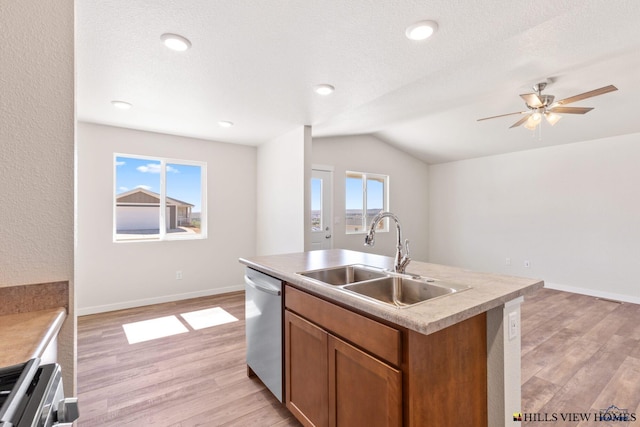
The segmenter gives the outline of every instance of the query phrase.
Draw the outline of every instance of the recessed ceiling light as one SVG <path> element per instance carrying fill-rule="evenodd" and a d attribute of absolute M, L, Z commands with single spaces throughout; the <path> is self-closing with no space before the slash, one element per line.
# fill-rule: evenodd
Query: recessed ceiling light
<path fill-rule="evenodd" d="M 334 92 L 335 91 L 335 87 L 331 85 L 327 84 L 319 84 L 314 87 L 314 91 L 318 94 L 325 96 L 330 94 Z"/>
<path fill-rule="evenodd" d="M 113 100 L 111 103 L 113 106 L 119 109 L 127 110 L 131 108 L 132 106 L 133 105 L 129 103 L 124 101 Z"/>
<path fill-rule="evenodd" d="M 161 39 L 166 47 L 175 51 L 185 51 L 191 47 L 191 42 L 184 37 L 176 34 L 166 33 L 161 35 Z"/>
<path fill-rule="evenodd" d="M 221 127 L 228 128 L 233 126 L 234 124 L 233 122 L 227 121 L 219 121 L 218 124 Z"/>
<path fill-rule="evenodd" d="M 407 27 L 405 33 L 407 38 L 418 41 L 426 39 L 430 37 L 436 32 L 438 28 L 438 24 L 434 21 L 421 21 Z"/>

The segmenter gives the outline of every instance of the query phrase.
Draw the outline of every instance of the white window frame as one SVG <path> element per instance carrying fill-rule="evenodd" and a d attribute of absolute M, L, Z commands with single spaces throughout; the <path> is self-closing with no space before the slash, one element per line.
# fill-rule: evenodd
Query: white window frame
<path fill-rule="evenodd" d="M 362 191 L 363 213 L 362 211 L 363 225 L 362 230 L 354 231 L 348 231 L 346 223 L 346 204 L 345 207 L 345 234 L 351 235 L 366 234 L 370 225 L 367 221 L 367 179 L 375 179 L 383 182 L 383 211 L 389 211 L 389 175 L 370 173 L 347 170 L 345 174 L 345 205 L 346 203 L 346 179 L 360 177 L 362 180 Z M 389 220 L 386 218 L 381 222 L 382 226 L 375 231 L 377 232 L 389 232 Z"/>
<path fill-rule="evenodd" d="M 143 242 L 150 242 L 184 240 L 201 240 L 207 238 L 207 190 L 206 186 L 207 178 L 207 162 L 162 157 L 147 155 L 139 155 L 123 153 L 114 153 L 113 158 L 113 216 L 113 227 L 112 234 L 114 243 Z M 124 157 L 150 161 L 151 162 L 160 162 L 160 195 L 159 218 L 159 232 L 158 237 L 133 239 L 117 239 L 117 187 L 117 157 Z M 200 167 L 200 188 L 201 192 L 200 233 L 183 235 L 175 233 L 167 233 L 166 228 L 166 211 L 167 207 L 166 200 L 166 164 L 177 165 L 196 166 Z"/>

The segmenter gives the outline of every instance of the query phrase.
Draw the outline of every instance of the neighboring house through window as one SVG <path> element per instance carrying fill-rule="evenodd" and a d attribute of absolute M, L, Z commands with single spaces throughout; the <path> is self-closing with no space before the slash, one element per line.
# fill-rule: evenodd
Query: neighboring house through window
<path fill-rule="evenodd" d="M 206 177 L 206 163 L 190 161 L 116 154 L 114 158 L 115 180 L 114 215 L 114 241 L 149 240 L 196 239 L 206 237 L 206 191 L 205 187 Z"/>
<path fill-rule="evenodd" d="M 347 171 L 345 183 L 345 204 L 346 210 L 345 215 L 346 233 L 351 234 L 366 233 L 367 230 L 374 216 L 381 211 L 389 211 L 388 197 L 389 199 L 388 187 L 389 176 L 384 175 L 359 172 Z M 378 224 L 377 231 L 388 231 L 388 222 L 386 218 Z"/>

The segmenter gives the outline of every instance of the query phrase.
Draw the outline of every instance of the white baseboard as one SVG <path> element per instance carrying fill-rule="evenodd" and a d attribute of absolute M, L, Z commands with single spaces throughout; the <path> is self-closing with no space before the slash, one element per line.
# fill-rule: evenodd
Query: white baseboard
<path fill-rule="evenodd" d="M 613 293 L 595 290 L 564 285 L 545 281 L 545 287 L 551 289 L 568 292 L 591 296 L 609 300 L 625 302 L 629 303 L 640 304 L 640 297 L 622 294 Z"/>
<path fill-rule="evenodd" d="M 214 295 L 245 290 L 244 284 L 240 285 L 232 286 L 221 288 L 209 289 L 201 291 L 161 296 L 129 301 L 125 301 L 121 302 L 96 306 L 77 308 L 75 313 L 79 316 L 94 314 L 118 310 L 149 305 L 181 300 Z"/>

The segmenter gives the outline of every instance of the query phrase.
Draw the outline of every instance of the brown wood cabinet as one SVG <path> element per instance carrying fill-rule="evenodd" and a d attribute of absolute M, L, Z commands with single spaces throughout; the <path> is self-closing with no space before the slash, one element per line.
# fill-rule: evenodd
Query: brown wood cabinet
<path fill-rule="evenodd" d="M 368 354 L 329 334 L 329 426 L 333 427 L 342 426 L 368 426 L 372 427 L 397 426 L 402 426 L 402 379 L 401 372 Z"/>
<path fill-rule="evenodd" d="M 328 371 L 328 361 L 327 352 L 328 334 L 322 329 L 287 310 L 285 314 L 285 392 L 286 406 L 300 422 L 307 426 L 328 426 L 329 412 Z"/>
<path fill-rule="evenodd" d="M 286 406 L 303 425 L 320 427 L 359 426 L 402 426 L 402 375 L 400 371 L 381 360 L 325 330 L 323 325 L 318 325 L 286 309 L 285 314 L 285 392 Z M 284 293 L 292 298 L 288 305 L 313 318 L 319 309 L 350 329 L 353 325 L 348 321 L 360 318 L 367 324 L 372 320 L 336 306 L 329 307 L 327 302 L 289 287 Z M 381 324 L 376 324 L 388 333 L 390 328 Z"/>
<path fill-rule="evenodd" d="M 286 405 L 299 421 L 308 426 L 322 427 L 327 426 L 402 426 L 401 383 L 401 372 L 327 332 L 316 325 L 287 310 L 285 314 L 285 349 Z"/>
<path fill-rule="evenodd" d="M 486 315 L 483 313 L 430 335 L 425 335 L 399 327 L 393 327 L 290 286 L 285 285 L 285 399 L 287 407 L 303 425 L 320 427 L 383 426 L 441 427 L 458 426 L 462 423 L 475 427 L 487 427 Z"/>

